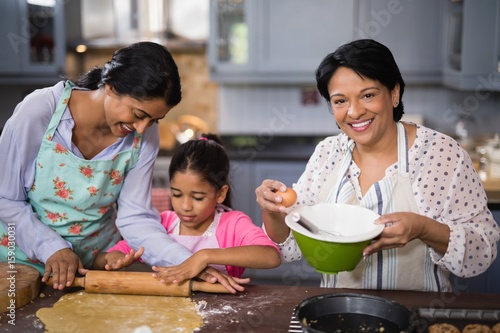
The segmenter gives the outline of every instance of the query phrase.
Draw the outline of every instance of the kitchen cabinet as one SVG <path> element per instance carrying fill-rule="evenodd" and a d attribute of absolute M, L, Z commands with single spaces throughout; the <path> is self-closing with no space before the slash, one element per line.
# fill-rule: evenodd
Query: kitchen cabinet
<path fill-rule="evenodd" d="M 441 83 L 442 69 L 441 56 L 442 50 L 441 35 L 438 31 L 441 31 L 443 2 L 432 0 L 421 0 L 417 1 L 407 0 L 372 0 L 372 1 L 359 1 L 359 21 L 355 31 L 357 38 L 371 38 L 387 46 L 393 54 L 406 83 L 423 84 L 432 84 Z"/>
<path fill-rule="evenodd" d="M 33 84 L 38 83 L 42 84 L 53 83 L 60 80 L 59 76 L 64 73 L 65 59 L 64 18 L 63 1 L 40 1 L 36 2 L 25 0 L 0 1 L 0 11 L 2 15 L 0 22 L 0 44 L 2 51 L 2 55 L 0 59 L 0 84 Z"/>
<path fill-rule="evenodd" d="M 465 0 L 459 2 L 447 0 L 445 4 L 443 26 L 444 48 L 443 60 L 444 66 L 443 84 L 448 87 L 463 90 L 475 91 L 484 90 L 500 91 L 500 2 L 496 0 L 483 0 L 479 1 Z"/>
<path fill-rule="evenodd" d="M 282 182 L 291 187 L 293 183 L 297 181 L 304 170 L 307 161 L 290 161 L 284 160 L 280 161 L 262 160 L 231 160 L 231 169 L 230 180 L 233 193 L 232 197 L 233 201 L 233 208 L 245 212 L 252 220 L 255 224 L 261 226 L 261 211 L 256 202 L 255 189 L 266 179 L 274 179 Z"/>
<path fill-rule="evenodd" d="M 409 83 L 440 83 L 442 78 L 442 42 L 441 37 L 443 2 L 432 0 L 404 0 L 344 1 L 318 0 L 305 2 L 300 0 L 212 1 L 210 10 L 211 16 L 211 36 L 208 44 L 212 79 L 222 83 L 315 83 L 314 71 L 324 57 L 335 50 L 340 45 L 358 38 L 372 38 L 391 48 L 405 79 Z M 299 20 L 305 24 L 298 24 Z"/>
<path fill-rule="evenodd" d="M 210 7 L 210 36 L 208 47 L 211 79 L 221 83 L 258 83 L 311 84 L 315 82 L 314 71 L 324 57 L 340 45 L 353 39 L 356 16 L 356 1 L 328 0 L 275 0 L 271 1 L 263 0 L 212 0 Z"/>
<path fill-rule="evenodd" d="M 304 170 L 307 161 L 296 161 L 244 160 L 231 160 L 231 184 L 233 204 L 233 208 L 245 212 L 257 226 L 262 226 L 261 212 L 260 207 L 257 205 L 255 197 L 255 189 L 261 184 L 264 179 L 275 179 L 281 181 L 290 187 L 296 182 Z M 245 272 L 245 277 L 250 277 L 253 281 L 282 283 L 293 280 L 298 284 L 307 285 L 319 285 L 320 281 L 320 275 L 302 259 L 303 260 L 283 264 L 277 268 L 268 270 L 256 269 L 247 269 Z"/>

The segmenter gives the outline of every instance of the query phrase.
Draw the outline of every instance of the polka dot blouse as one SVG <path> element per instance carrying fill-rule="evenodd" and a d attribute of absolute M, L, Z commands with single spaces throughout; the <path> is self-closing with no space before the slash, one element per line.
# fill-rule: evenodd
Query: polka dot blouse
<path fill-rule="evenodd" d="M 475 276 L 485 271 L 496 257 L 497 243 L 500 239 L 500 230 L 487 206 L 487 198 L 481 182 L 468 155 L 455 140 L 441 133 L 422 126 L 418 126 L 416 139 L 409 151 L 409 174 L 415 199 L 420 214 L 449 225 L 451 231 L 447 252 L 442 256 L 431 249 L 430 256 L 434 263 L 458 276 L 465 277 Z M 297 204 L 289 209 L 294 209 L 301 205 L 311 205 L 315 204 L 322 185 L 326 182 L 326 176 L 341 160 L 347 148 L 348 138 L 343 134 L 336 136 L 328 137 L 319 143 L 309 161 L 304 172 L 294 187 L 298 194 Z M 284 261 L 300 260 L 301 254 L 292 235 L 284 243 L 279 244 Z M 353 182 L 359 175 L 359 170 L 353 163 L 347 172 L 347 176 L 354 185 L 356 193 L 361 194 L 357 181 Z M 386 177 L 397 172 L 397 162 L 386 170 Z"/>

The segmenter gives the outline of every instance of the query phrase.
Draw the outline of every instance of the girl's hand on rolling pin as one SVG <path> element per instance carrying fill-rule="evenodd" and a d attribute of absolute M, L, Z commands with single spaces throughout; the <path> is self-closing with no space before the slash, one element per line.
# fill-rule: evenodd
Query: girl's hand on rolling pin
<path fill-rule="evenodd" d="M 108 270 L 118 270 L 122 268 L 130 265 L 139 260 L 144 252 L 144 248 L 142 246 L 136 251 L 132 248 L 129 253 L 125 254 L 119 251 L 113 251 L 106 253 L 105 258 L 106 262 L 105 269 Z"/>
<path fill-rule="evenodd" d="M 204 260 L 200 254 L 201 250 L 200 252 L 195 253 L 190 257 L 180 264 L 175 266 L 163 267 L 153 266 L 153 270 L 157 272 L 153 274 L 154 277 L 159 278 L 162 283 L 173 283 L 175 284 L 185 280 L 190 279 L 195 277 L 203 271 L 207 266 L 207 264 Z"/>
<path fill-rule="evenodd" d="M 172 283 L 178 283 L 182 281 L 196 277 L 200 278 L 200 279 L 210 283 L 221 283 L 226 289 L 232 293 L 236 293 L 238 291 L 242 291 L 245 289 L 240 285 L 248 283 L 251 279 L 244 279 L 234 278 L 222 273 L 216 269 L 198 261 L 198 259 L 195 254 L 179 265 L 166 267 L 153 266 L 153 270 L 157 272 L 153 274 L 153 277 L 160 279 L 160 282 L 165 284 Z"/>
<path fill-rule="evenodd" d="M 66 248 L 56 252 L 48 258 L 45 264 L 45 271 L 41 282 L 46 282 L 52 273 L 53 283 L 53 288 L 61 290 L 72 285 L 77 271 L 84 276 L 88 270 L 83 268 L 83 264 L 76 254 L 70 248 Z"/>

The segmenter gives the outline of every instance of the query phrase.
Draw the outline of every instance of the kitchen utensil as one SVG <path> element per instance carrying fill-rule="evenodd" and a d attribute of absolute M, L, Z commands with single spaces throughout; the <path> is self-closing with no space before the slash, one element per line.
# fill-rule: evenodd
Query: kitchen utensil
<path fill-rule="evenodd" d="M 304 300 L 295 308 L 295 314 L 302 328 L 303 332 L 312 333 L 335 332 L 405 332 L 410 331 L 412 320 L 415 315 L 407 308 L 399 304 L 384 298 L 353 293 L 342 293 L 338 294 L 331 294 L 316 296 Z"/>
<path fill-rule="evenodd" d="M 31 266 L 20 264 L 11 264 L 7 262 L 0 262 L 0 313 L 5 312 L 11 313 L 15 309 L 27 304 L 37 297 L 38 297 L 40 290 L 40 282 L 38 270 Z"/>
<path fill-rule="evenodd" d="M 363 207 L 345 204 L 321 203 L 311 206 L 302 206 L 285 216 L 285 222 L 292 232 L 303 255 L 307 262 L 320 273 L 335 274 L 342 271 L 352 271 L 357 265 L 361 259 L 363 249 L 384 230 L 384 226 L 372 223 L 380 216 L 374 212 Z M 297 223 L 297 213 L 302 223 L 306 219 L 319 230 L 334 230 L 338 235 L 315 233 L 307 229 L 310 225 L 306 223 L 306 227 Z"/>
<path fill-rule="evenodd" d="M 314 225 L 311 221 L 303 216 L 298 212 L 293 212 L 291 216 L 293 217 L 291 218 L 297 222 L 297 223 L 310 232 L 314 234 L 322 235 L 327 237 L 330 236 L 341 236 L 340 232 L 334 231 L 329 231 L 321 229 L 320 229 Z"/>
<path fill-rule="evenodd" d="M 72 286 L 85 288 L 85 291 L 89 293 L 129 294 L 138 295 L 152 295 L 175 296 L 190 297 L 192 291 L 199 291 L 213 293 L 229 293 L 225 287 L 218 283 L 211 283 L 192 280 L 186 280 L 177 284 L 164 284 L 152 276 L 152 273 L 146 272 L 99 271 L 88 271 L 84 277 L 76 277 Z M 54 284 L 51 277 L 47 282 L 48 286 Z"/>

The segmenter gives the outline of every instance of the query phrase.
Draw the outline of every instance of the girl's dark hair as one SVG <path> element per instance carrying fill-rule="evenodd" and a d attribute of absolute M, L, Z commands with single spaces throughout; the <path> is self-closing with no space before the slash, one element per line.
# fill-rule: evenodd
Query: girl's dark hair
<path fill-rule="evenodd" d="M 328 84 L 335 72 L 340 67 L 348 68 L 354 71 L 359 75 L 378 81 L 391 91 L 399 84 L 400 89 L 398 106 L 394 107 L 393 119 L 398 122 L 402 117 L 404 113 L 404 108 L 402 100 L 405 84 L 399 69 L 391 52 L 387 47 L 380 43 L 370 39 L 360 39 L 341 46 L 334 52 L 327 55 L 322 61 L 315 72 L 318 90 L 330 106 L 330 98 L 328 90 Z"/>
<path fill-rule="evenodd" d="M 77 82 L 77 86 L 92 90 L 96 90 L 105 84 L 111 85 L 118 94 L 132 97 L 138 100 L 148 100 L 156 98 L 164 98 L 167 106 L 173 107 L 181 101 L 181 89 L 180 78 L 177 66 L 170 53 L 165 47 L 159 44 L 151 42 L 139 42 L 117 50 L 112 57 L 111 61 L 107 62 L 103 67 L 96 67 L 80 77 Z"/>
<path fill-rule="evenodd" d="M 229 189 L 225 198 L 224 205 L 231 208 L 231 189 L 229 185 L 229 179 L 230 165 L 229 158 L 221 140 L 216 134 L 202 134 L 200 139 L 187 141 L 179 146 L 175 151 L 172 157 L 169 168 L 169 179 L 171 180 L 176 172 L 186 172 L 190 171 L 200 175 L 200 177 L 212 185 L 217 191 L 221 189 L 223 185 L 228 185 Z"/>

